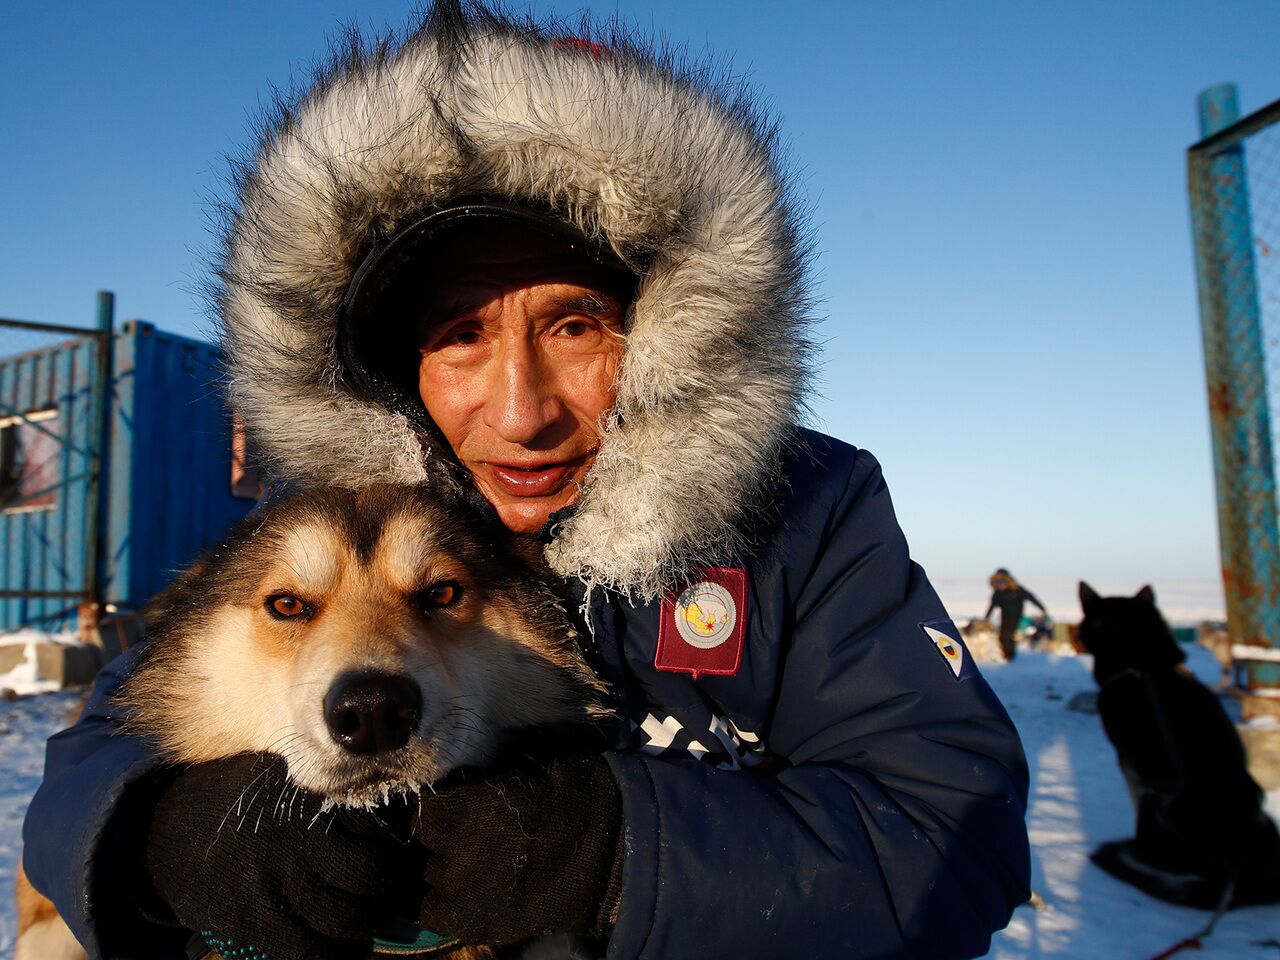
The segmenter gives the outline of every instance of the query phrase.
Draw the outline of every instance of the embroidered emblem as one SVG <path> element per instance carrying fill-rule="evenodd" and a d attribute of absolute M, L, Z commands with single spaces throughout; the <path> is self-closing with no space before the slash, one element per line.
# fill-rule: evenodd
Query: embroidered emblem
<path fill-rule="evenodd" d="M 718 647 L 728 639 L 737 618 L 736 604 L 727 590 L 716 582 L 702 581 L 685 590 L 675 602 L 675 622 L 678 633 L 686 642 L 700 649 L 708 650 Z"/>
<path fill-rule="evenodd" d="M 965 648 L 957 636 L 950 632 L 957 630 L 950 620 L 937 620 L 919 625 L 947 664 L 954 676 L 959 680 L 967 664 L 968 659 Z"/>
<path fill-rule="evenodd" d="M 701 579 L 673 597 L 669 595 L 662 600 L 660 629 L 654 664 L 657 669 L 670 672 L 688 672 L 696 679 L 702 674 L 735 675 L 740 667 L 744 646 L 747 603 L 746 571 L 736 568 L 712 568 L 704 571 Z"/>

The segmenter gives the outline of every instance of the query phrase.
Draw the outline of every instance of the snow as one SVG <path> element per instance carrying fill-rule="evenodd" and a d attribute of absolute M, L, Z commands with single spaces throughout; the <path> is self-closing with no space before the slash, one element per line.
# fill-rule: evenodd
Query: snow
<path fill-rule="evenodd" d="M 1151 898 L 1105 874 L 1088 860 L 1088 853 L 1104 841 L 1132 836 L 1134 818 L 1125 784 L 1098 717 L 1066 708 L 1077 693 L 1095 691 L 1090 658 L 1020 652 L 1012 664 L 983 664 L 982 671 L 1002 699 L 1019 730 L 1031 765 L 1032 780 L 1028 827 L 1033 849 L 1033 888 L 1046 903 L 1042 909 L 1020 906 L 1008 928 L 996 937 L 988 957 L 999 960 L 1124 958 L 1128 960 L 1148 960 L 1204 928 L 1210 914 L 1170 905 Z M 1227 912 L 1201 950 L 1178 953 L 1177 958 L 1280 959 L 1280 907 L 1255 907 Z M 1189 664 L 1203 682 L 1213 685 L 1221 670 L 1207 649 L 1188 648 Z M 1280 816 L 1280 790 L 1268 795 L 1269 813 Z"/>
<path fill-rule="evenodd" d="M 30 629 L 25 629 L 0 635 L 0 646 L 24 646 L 24 660 L 6 673 L 0 673 L 0 690 L 9 689 L 20 695 L 51 692 L 59 689 L 59 683 L 41 678 L 38 668 L 36 647 L 41 643 L 59 643 L 72 644 L 80 641 L 74 632 L 52 634 Z"/>
<path fill-rule="evenodd" d="M 1131 836 L 1133 817 L 1127 791 L 1097 716 L 1067 709 L 1074 696 L 1095 691 L 1088 658 L 1023 652 L 1010 664 L 981 667 L 1003 700 L 1021 733 L 1033 774 L 1028 824 L 1033 847 L 1033 887 L 1044 903 L 1043 908 L 1020 907 L 1007 930 L 997 935 L 988 957 L 994 960 L 1097 960 L 1148 960 L 1204 927 L 1209 914 L 1160 903 L 1102 873 L 1088 861 L 1088 852 L 1105 840 Z M 11 888 L 20 849 L 21 819 L 41 774 L 44 738 L 65 725 L 78 706 L 80 693 L 69 691 L 0 702 L 0 758 L 7 775 L 0 779 L 0 958 L 11 958 L 15 933 Z M 1280 907 L 1257 907 L 1227 913 L 1200 950 L 1178 954 L 1177 960 L 1280 960 Z M 1213 684 L 1221 671 L 1207 650 L 1191 648 L 1189 663 L 1202 679 Z M 1280 790 L 1268 796 L 1271 814 L 1280 814 Z"/>

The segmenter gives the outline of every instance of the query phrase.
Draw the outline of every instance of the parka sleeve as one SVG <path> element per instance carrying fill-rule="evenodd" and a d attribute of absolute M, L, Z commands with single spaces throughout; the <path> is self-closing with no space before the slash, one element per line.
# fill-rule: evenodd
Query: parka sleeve
<path fill-rule="evenodd" d="M 957 676 L 921 626 L 947 616 L 920 568 L 911 562 L 875 459 L 860 451 L 848 471 L 849 483 L 837 500 L 793 519 L 821 544 L 791 565 L 797 572 L 777 640 L 784 648 L 779 694 L 766 742 L 784 764 L 767 776 L 633 754 L 614 754 L 609 758 L 624 795 L 626 858 L 622 906 L 608 956 L 708 960 L 712 958 L 966 958 L 981 955 L 1029 892 L 1029 852 L 1024 818 L 1029 775 L 1018 737 L 1003 707 L 971 663 Z"/>
<path fill-rule="evenodd" d="M 54 903 L 60 914 L 91 957 L 133 958 L 164 956 L 160 944 L 181 946 L 174 930 L 157 927 L 136 914 L 134 893 L 129 888 L 134 879 L 136 850 L 107 850 L 108 826 L 115 822 L 127 787 L 162 764 L 155 752 L 140 738 L 119 734 L 119 718 L 111 697 L 130 669 L 136 654 L 132 650 L 107 665 L 100 673 L 77 723 L 47 740 L 44 777 L 31 802 L 23 826 L 23 864 L 32 885 Z"/>
<path fill-rule="evenodd" d="M 1039 599 L 1030 591 L 1025 588 L 1022 588 L 1025 599 L 1039 609 L 1042 614 L 1047 614 L 1047 610 Z"/>

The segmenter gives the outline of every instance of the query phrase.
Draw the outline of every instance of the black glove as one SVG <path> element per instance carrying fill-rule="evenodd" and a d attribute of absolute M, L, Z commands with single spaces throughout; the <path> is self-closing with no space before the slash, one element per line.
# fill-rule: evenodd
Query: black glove
<path fill-rule="evenodd" d="M 417 898 L 422 856 L 412 844 L 395 838 L 385 824 L 385 811 L 321 810 L 321 797 L 299 790 L 287 781 L 285 762 L 277 756 L 248 754 L 189 767 L 162 783 L 146 836 L 146 862 L 151 884 L 181 926 L 198 934 L 220 955 L 277 960 L 344 960 L 369 957 L 375 925 L 397 910 L 411 917 Z"/>
<path fill-rule="evenodd" d="M 601 756 L 559 758 L 534 771 L 491 776 L 483 781 L 442 787 L 435 795 L 424 789 L 414 835 L 426 851 L 425 888 L 418 919 L 423 928 L 454 936 L 466 944 L 505 946 L 554 929 L 603 941 L 612 929 L 620 895 L 623 863 L 621 797 L 611 772 Z"/>

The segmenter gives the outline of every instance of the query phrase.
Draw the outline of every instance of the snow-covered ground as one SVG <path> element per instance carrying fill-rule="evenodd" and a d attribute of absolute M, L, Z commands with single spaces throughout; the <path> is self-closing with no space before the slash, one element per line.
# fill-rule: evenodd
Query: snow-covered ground
<path fill-rule="evenodd" d="M 1044 902 L 1043 908 L 1020 907 L 1008 929 L 998 935 L 989 956 L 995 960 L 1148 960 L 1202 928 L 1209 915 L 1157 902 L 1107 876 L 1090 863 L 1086 854 L 1102 841 L 1131 835 L 1133 818 L 1126 790 L 1097 716 L 1067 709 L 1074 694 L 1094 689 L 1088 658 L 1022 653 L 1012 664 L 983 667 L 1020 729 L 1032 767 L 1032 786 L 1029 824 L 1034 860 L 1033 886 Z M 0 702 L 0 762 L 6 774 L 0 778 L 0 957 L 12 957 L 14 932 L 13 902 L 8 893 L 19 853 L 21 818 L 40 777 L 44 738 L 63 725 L 79 700 L 77 692 L 31 695 L 14 702 Z M 1200 950 L 1178 955 L 1179 959 L 1280 960 L 1280 906 L 1231 911 Z M 1219 671 L 1206 650 L 1192 650 L 1192 666 L 1205 680 L 1214 681 Z M 1280 814 L 1279 790 L 1269 797 L 1272 815 Z"/>
<path fill-rule="evenodd" d="M 31 629 L 24 629 L 0 635 L 0 647 L 22 648 L 23 661 L 0 675 L 0 690 L 8 690 L 21 695 L 56 691 L 60 685 L 41 676 L 37 660 L 37 645 L 43 643 L 54 643 L 75 644 L 80 640 L 74 632 L 48 633 Z"/>
<path fill-rule="evenodd" d="M 1132 836 L 1133 814 L 1125 785 L 1098 717 L 1066 708 L 1077 693 L 1096 689 L 1091 673 L 1091 658 L 1022 653 L 1011 664 L 983 666 L 983 672 L 1004 701 L 1022 736 L 1033 775 L 1028 823 L 1033 852 L 1033 888 L 1045 902 L 1043 909 L 1019 908 L 1007 930 L 998 935 L 988 956 L 997 960 L 1033 960 L 1047 956 L 1060 960 L 1149 960 L 1203 928 L 1210 914 L 1172 906 L 1151 898 L 1103 873 L 1088 860 L 1088 853 L 1103 841 Z M 1228 912 L 1200 950 L 1177 954 L 1178 960 L 1225 958 L 1236 960 L 1280 959 L 1280 907 L 1257 907 Z M 1213 684 L 1221 670 L 1206 649 L 1192 648 L 1188 662 L 1202 680 Z M 1280 817 L 1280 790 L 1268 796 L 1270 814 Z"/>

